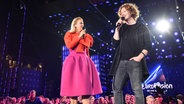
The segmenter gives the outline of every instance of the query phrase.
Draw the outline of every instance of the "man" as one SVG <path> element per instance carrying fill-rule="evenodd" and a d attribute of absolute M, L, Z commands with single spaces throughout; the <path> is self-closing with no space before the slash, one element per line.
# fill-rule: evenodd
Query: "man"
<path fill-rule="evenodd" d="M 118 15 L 120 18 L 116 23 L 116 27 L 114 35 L 112 39 L 112 44 L 115 46 L 116 50 L 112 65 L 110 71 L 109 75 L 113 75 L 113 87 L 115 102 L 115 104 L 123 104 L 125 103 L 123 98 L 122 90 L 126 84 L 128 80 L 130 80 L 131 86 L 135 96 L 136 104 L 145 104 L 143 92 L 141 82 L 146 79 L 143 76 L 148 74 L 147 67 L 144 58 L 147 55 L 151 48 L 151 43 L 149 30 L 147 29 L 145 25 L 142 24 L 137 22 L 137 20 L 139 16 L 139 12 L 138 7 L 134 4 L 130 3 L 126 3 L 122 5 L 121 5 L 118 11 Z"/>
<path fill-rule="evenodd" d="M 41 100 L 37 97 L 36 96 L 36 91 L 35 90 L 31 90 L 29 93 L 28 99 L 26 100 L 25 104 L 42 104 Z"/>

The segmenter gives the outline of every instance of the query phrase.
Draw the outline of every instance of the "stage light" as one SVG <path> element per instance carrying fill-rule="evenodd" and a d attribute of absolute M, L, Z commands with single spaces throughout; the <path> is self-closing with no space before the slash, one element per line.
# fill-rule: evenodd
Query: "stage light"
<path fill-rule="evenodd" d="M 164 37 L 162 36 L 164 35 L 159 35 L 160 38 Z"/>
<path fill-rule="evenodd" d="M 164 58 L 172 58 L 172 55 L 168 55 Z"/>
<path fill-rule="evenodd" d="M 111 33 L 114 33 L 114 29 L 111 29 Z"/>
<path fill-rule="evenodd" d="M 99 37 L 101 33 L 99 32 L 97 32 L 97 34 Z"/>
<path fill-rule="evenodd" d="M 152 42 L 152 46 L 154 46 L 156 44 Z"/>
<path fill-rule="evenodd" d="M 42 69 L 42 64 L 38 64 L 38 68 L 41 69 Z"/>
<path fill-rule="evenodd" d="M 94 4 L 92 5 L 96 7 L 97 5 L 98 4 Z"/>
<path fill-rule="evenodd" d="M 152 22 L 152 25 L 155 26 L 157 24 L 154 22 Z"/>
<path fill-rule="evenodd" d="M 111 2 L 107 1 L 106 1 L 107 4 Z"/>
<path fill-rule="evenodd" d="M 117 5 L 119 3 L 115 2 L 114 1 L 114 5 Z"/>
<path fill-rule="evenodd" d="M 156 25 L 156 29 L 161 32 L 168 32 L 170 28 L 170 23 L 167 21 L 163 19 L 159 21 L 158 21 Z"/>
<path fill-rule="evenodd" d="M 176 6 L 176 9 L 179 9 L 179 6 Z"/>
<path fill-rule="evenodd" d="M 165 52 L 164 48 L 163 50 L 162 48 L 162 52 Z"/>
<path fill-rule="evenodd" d="M 184 57 L 184 53 L 182 53 L 181 56 Z"/>
<path fill-rule="evenodd" d="M 174 35 L 177 36 L 178 34 L 178 32 L 174 32 Z"/>
<path fill-rule="evenodd" d="M 60 14 L 62 13 L 58 13 L 58 16 L 62 15 Z"/>
<path fill-rule="evenodd" d="M 163 41 L 161 42 L 164 44 L 167 42 Z"/>
<path fill-rule="evenodd" d="M 175 20 L 172 18 L 170 18 L 169 21 L 172 22 Z"/>
<path fill-rule="evenodd" d="M 176 39 L 176 42 L 180 42 L 180 39 Z"/>

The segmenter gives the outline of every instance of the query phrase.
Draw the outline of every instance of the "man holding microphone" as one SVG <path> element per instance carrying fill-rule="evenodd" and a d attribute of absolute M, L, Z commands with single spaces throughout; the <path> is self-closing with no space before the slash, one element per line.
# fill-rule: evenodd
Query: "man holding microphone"
<path fill-rule="evenodd" d="M 145 77 L 148 73 L 146 64 L 144 59 L 150 50 L 151 48 L 151 42 L 150 35 L 149 31 L 145 25 L 141 23 L 138 23 L 137 20 L 139 16 L 139 12 L 138 7 L 134 4 L 130 3 L 126 3 L 122 5 L 121 5 L 118 11 L 118 15 L 120 19 L 116 22 L 116 26 L 114 35 L 112 39 L 113 46 L 117 49 L 116 50 L 113 61 L 110 71 L 109 75 L 113 75 L 113 87 L 115 102 L 115 104 L 124 104 L 123 93 L 122 91 L 128 81 L 129 80 L 130 80 L 131 86 L 135 96 L 136 102 L 136 104 L 145 104 L 143 91 L 142 90 L 142 83 L 145 79 Z M 147 73 L 146 75 L 144 74 Z"/>

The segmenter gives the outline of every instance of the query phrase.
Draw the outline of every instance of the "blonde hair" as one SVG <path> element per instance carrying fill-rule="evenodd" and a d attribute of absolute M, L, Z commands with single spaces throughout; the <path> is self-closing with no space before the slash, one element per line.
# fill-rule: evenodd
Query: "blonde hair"
<path fill-rule="evenodd" d="M 150 99 L 156 100 L 155 99 L 152 95 L 148 95 L 147 97 L 146 95 L 146 102 L 149 98 Z"/>
<path fill-rule="evenodd" d="M 68 31 L 72 32 L 76 32 L 76 30 L 75 26 L 78 20 L 84 20 L 80 17 L 75 17 L 72 21 L 70 30 Z"/>
<path fill-rule="evenodd" d="M 138 6 L 136 4 L 128 3 L 124 3 L 126 4 L 122 4 L 119 8 L 118 12 L 118 16 L 121 17 L 121 9 L 124 8 L 130 12 L 131 16 L 132 17 L 136 20 L 139 18 L 140 12 L 138 9 Z"/>

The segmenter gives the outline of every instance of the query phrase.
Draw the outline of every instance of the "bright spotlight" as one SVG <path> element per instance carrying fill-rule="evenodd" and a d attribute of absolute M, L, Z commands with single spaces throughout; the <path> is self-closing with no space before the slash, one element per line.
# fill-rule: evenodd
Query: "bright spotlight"
<path fill-rule="evenodd" d="M 164 48 L 163 50 L 162 48 L 162 52 L 165 52 Z"/>
<path fill-rule="evenodd" d="M 168 32 L 168 31 L 170 28 L 170 23 L 168 21 L 164 20 L 159 20 L 161 21 L 158 21 L 156 25 L 156 29 L 160 31 L 161 32 Z"/>
<path fill-rule="evenodd" d="M 176 39 L 176 42 L 180 42 L 180 40 L 178 39 Z"/>
<path fill-rule="evenodd" d="M 111 29 L 111 33 L 114 33 L 114 29 Z"/>
<path fill-rule="evenodd" d="M 178 34 L 178 32 L 174 32 L 174 35 L 177 36 Z"/>

